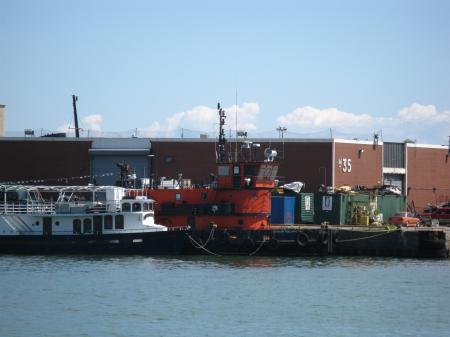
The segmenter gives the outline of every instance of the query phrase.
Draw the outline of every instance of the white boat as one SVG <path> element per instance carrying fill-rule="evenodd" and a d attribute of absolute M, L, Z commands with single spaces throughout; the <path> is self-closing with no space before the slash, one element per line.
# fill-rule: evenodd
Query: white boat
<path fill-rule="evenodd" d="M 154 201 L 143 196 L 126 197 L 126 191 L 123 187 L 107 186 L 39 186 L 17 185 L 0 185 L 0 252 L 7 253 L 105 253 L 180 254 L 187 243 L 186 229 L 167 230 L 169 228 L 154 223 Z"/>

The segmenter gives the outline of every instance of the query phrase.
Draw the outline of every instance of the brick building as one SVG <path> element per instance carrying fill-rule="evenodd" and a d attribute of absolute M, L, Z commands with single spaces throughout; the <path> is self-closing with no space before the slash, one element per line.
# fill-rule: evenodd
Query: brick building
<path fill-rule="evenodd" d="M 315 192 L 322 185 L 330 186 L 357 185 L 372 187 L 382 184 L 395 184 L 408 196 L 409 203 L 413 202 L 418 209 L 423 208 L 429 203 L 437 203 L 450 200 L 450 163 L 448 146 L 426 145 L 407 143 L 396 143 L 333 139 L 248 139 L 254 144 L 236 143 L 230 141 L 227 145 L 231 158 L 235 158 L 237 149 L 237 157 L 255 160 L 264 160 L 263 151 L 268 147 L 277 150 L 280 167 L 278 174 L 280 182 L 300 181 L 304 182 L 306 191 Z M 216 144 L 215 139 L 194 139 L 90 138 L 0 138 L 0 182 L 11 181 L 41 180 L 45 183 L 57 184 L 65 181 L 69 184 L 88 183 L 94 176 L 99 177 L 106 173 L 116 172 L 112 177 L 102 179 L 97 183 L 110 183 L 118 179 L 119 172 L 116 164 L 121 161 L 130 163 L 134 168 L 138 179 L 152 176 L 156 177 L 177 178 L 179 174 L 197 184 L 207 183 L 211 173 L 215 172 Z M 73 177 L 86 177 L 77 180 Z"/>

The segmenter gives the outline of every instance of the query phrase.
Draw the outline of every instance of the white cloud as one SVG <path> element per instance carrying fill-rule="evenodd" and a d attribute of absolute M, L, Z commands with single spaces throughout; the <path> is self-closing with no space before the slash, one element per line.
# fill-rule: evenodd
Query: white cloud
<path fill-rule="evenodd" d="M 304 106 L 296 109 L 292 112 L 286 115 L 278 117 L 277 122 L 281 125 L 291 126 L 309 130 L 313 129 L 336 128 L 348 129 L 350 128 L 366 126 L 374 123 L 374 118 L 367 114 L 357 114 L 341 111 L 336 108 L 319 109 L 309 106 Z"/>
<path fill-rule="evenodd" d="M 382 130 L 383 138 L 386 141 L 402 141 L 408 138 L 416 140 L 421 143 L 431 143 L 442 144 L 446 143 L 450 124 L 450 110 L 438 111 L 436 107 L 432 105 L 423 105 L 415 103 L 402 109 L 392 117 L 382 117 L 372 116 L 368 114 L 359 114 L 342 111 L 336 108 L 331 108 L 321 109 L 309 106 L 301 107 L 296 109 L 290 113 L 277 117 L 278 124 L 288 127 L 288 131 L 301 133 L 316 132 L 322 131 L 332 128 L 334 136 L 342 134 L 347 138 L 357 137 L 370 139 L 373 133 Z"/>
<path fill-rule="evenodd" d="M 450 126 L 450 110 L 439 112 L 434 105 L 421 105 L 417 103 L 414 103 L 410 106 L 402 109 L 397 115 L 398 118 L 405 121 L 415 121 L 429 123 L 449 123 L 447 126 Z"/>
<path fill-rule="evenodd" d="M 103 121 L 103 118 L 101 114 L 93 114 L 83 117 L 79 126 L 81 129 L 81 133 L 89 134 L 91 136 L 101 135 L 101 125 Z M 75 128 L 74 124 L 63 124 L 57 128 L 57 132 L 64 132 L 72 136 L 75 134 Z"/>
<path fill-rule="evenodd" d="M 99 132 L 100 130 L 101 132 L 101 125 L 103 121 L 103 119 L 102 115 L 98 114 L 92 114 L 94 115 L 89 115 L 85 117 L 83 117 L 81 123 L 81 127 L 86 130 Z"/>
<path fill-rule="evenodd" d="M 165 122 L 156 121 L 149 126 L 138 130 L 138 134 L 150 137 L 179 137 L 182 129 L 198 132 L 207 132 L 211 134 L 215 133 L 218 122 L 218 113 L 216 108 L 201 105 L 186 111 L 176 113 L 167 118 Z M 235 129 L 235 116 L 237 108 L 238 120 L 238 129 L 244 129 L 248 131 L 255 130 L 256 126 L 255 122 L 260 109 L 258 103 L 245 102 L 241 105 L 234 105 L 225 109 L 227 116 L 226 122 L 227 128 Z"/>

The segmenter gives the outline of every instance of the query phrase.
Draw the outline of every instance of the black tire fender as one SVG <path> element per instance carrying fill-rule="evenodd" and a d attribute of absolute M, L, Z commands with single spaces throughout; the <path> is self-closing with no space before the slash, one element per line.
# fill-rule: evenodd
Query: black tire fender
<path fill-rule="evenodd" d="M 297 244 L 302 247 L 308 245 L 309 241 L 309 237 L 305 232 L 301 231 L 297 234 L 296 240 Z"/>

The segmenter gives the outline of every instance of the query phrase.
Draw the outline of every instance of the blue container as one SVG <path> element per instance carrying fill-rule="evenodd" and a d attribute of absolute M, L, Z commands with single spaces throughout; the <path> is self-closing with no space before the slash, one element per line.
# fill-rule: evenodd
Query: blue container
<path fill-rule="evenodd" d="M 296 205 L 296 197 L 278 196 L 271 196 L 271 224 L 294 224 Z"/>

